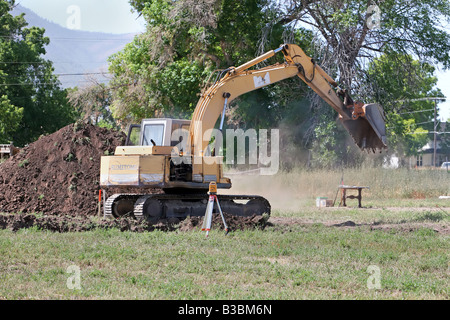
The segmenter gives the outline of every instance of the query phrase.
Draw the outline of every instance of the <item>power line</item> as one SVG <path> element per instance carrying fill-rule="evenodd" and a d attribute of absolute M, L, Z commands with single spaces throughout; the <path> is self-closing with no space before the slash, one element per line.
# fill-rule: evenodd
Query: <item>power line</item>
<path fill-rule="evenodd" d="M 418 113 L 425 112 L 434 111 L 434 109 L 428 109 L 426 110 L 412 111 L 410 112 L 398 113 L 398 115 L 410 114 L 414 113 Z"/>
<path fill-rule="evenodd" d="M 118 38 L 119 39 L 109 38 L 53 38 L 49 37 L 51 41 L 54 40 L 59 40 L 82 41 L 129 41 L 133 39 L 131 38 L 126 38 L 122 39 Z"/>
<path fill-rule="evenodd" d="M 56 76 L 76 76 L 93 75 L 107 75 L 111 73 L 107 72 L 89 72 L 87 73 L 69 73 L 53 74 Z"/>
<path fill-rule="evenodd" d="M 32 85 L 30 86 L 39 85 L 54 85 L 57 83 L 12 83 L 10 84 L 0 84 L 0 86 L 23 86 Z"/>
<path fill-rule="evenodd" d="M 97 64 L 101 63 L 105 63 L 107 61 L 89 61 L 85 62 L 71 61 L 64 62 L 66 61 L 50 61 L 54 64 L 89 64 L 87 63 L 93 64 L 93 63 Z M 46 62 L 40 61 L 32 62 L 26 61 L 0 61 L 1 64 L 44 64 L 48 62 L 47 60 Z"/>
<path fill-rule="evenodd" d="M 106 72 L 87 72 L 85 73 L 55 73 L 52 75 L 59 76 L 76 76 L 93 75 L 109 75 L 112 73 Z M 10 74 L 6 74 L 7 77 L 21 77 L 24 75 Z"/>
<path fill-rule="evenodd" d="M 406 133 L 410 135 L 423 134 L 435 134 L 439 135 L 444 134 L 450 134 L 450 132 L 443 132 L 433 131 L 430 131 L 426 132 L 422 132 Z"/>
<path fill-rule="evenodd" d="M 410 102 L 421 101 L 434 100 L 438 100 L 445 101 L 446 99 L 446 97 L 426 97 L 422 98 L 408 99 L 401 100 L 397 100 L 393 102 Z"/>
<path fill-rule="evenodd" d="M 53 37 L 46 35 L 43 36 L 46 37 L 50 39 L 51 41 L 56 40 L 60 40 L 67 41 L 65 40 L 76 41 L 129 41 L 133 39 L 134 38 L 86 38 L 58 37 Z M 19 37 L 9 36 L 0 36 L 0 38 L 5 39 L 10 39 L 12 40 L 19 39 Z"/>
<path fill-rule="evenodd" d="M 48 62 L 39 61 L 33 62 L 24 62 L 20 61 L 14 62 L 16 61 L 0 61 L 0 63 L 5 64 L 44 64 Z"/>
<path fill-rule="evenodd" d="M 35 86 L 42 85 L 57 85 L 57 83 L 50 83 L 42 82 L 38 82 L 36 83 L 14 83 L 4 84 L 0 84 L 0 86 L 32 86 L 37 85 Z M 86 82 L 90 82 L 90 80 L 80 80 L 78 81 L 67 81 L 64 83 L 73 83 Z M 101 82 L 104 81 L 108 81 L 108 79 L 98 80 L 98 79 L 96 80 Z"/>
<path fill-rule="evenodd" d="M 415 125 L 419 125 L 428 123 L 432 123 L 435 121 L 426 121 L 428 122 L 415 123 Z"/>

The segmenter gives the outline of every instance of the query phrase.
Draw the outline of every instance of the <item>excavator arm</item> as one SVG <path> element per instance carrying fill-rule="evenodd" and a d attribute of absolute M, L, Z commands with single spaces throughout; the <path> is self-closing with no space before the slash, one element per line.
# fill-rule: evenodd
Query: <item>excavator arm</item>
<path fill-rule="evenodd" d="M 376 104 L 365 105 L 360 102 L 353 102 L 347 91 L 339 88 L 337 84 L 314 60 L 307 56 L 299 46 L 292 44 L 285 44 L 258 57 L 238 67 L 230 67 L 222 72 L 222 76 L 201 95 L 192 118 L 189 133 L 188 148 L 194 156 L 202 156 L 209 143 L 211 130 L 214 126 L 222 113 L 222 125 L 226 107 L 232 100 L 246 93 L 295 76 L 300 78 L 337 112 L 344 126 L 360 148 L 364 150 L 374 151 L 386 148 L 386 141 L 385 122 L 382 108 Z M 256 70 L 249 70 L 249 68 L 273 56 L 279 52 L 283 52 L 285 63 L 279 63 Z"/>

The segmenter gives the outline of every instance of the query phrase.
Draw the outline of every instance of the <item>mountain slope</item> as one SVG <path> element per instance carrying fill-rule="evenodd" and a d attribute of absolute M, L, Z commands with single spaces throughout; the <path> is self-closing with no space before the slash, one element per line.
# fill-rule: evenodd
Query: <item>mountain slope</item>
<path fill-rule="evenodd" d="M 55 74 L 58 74 L 61 82 L 64 87 L 68 87 L 81 86 L 87 82 L 86 76 L 72 75 L 65 75 L 63 74 L 71 74 L 106 72 L 108 67 L 107 58 L 112 54 L 121 50 L 128 43 L 132 41 L 134 34 L 113 34 L 75 30 L 68 29 L 42 18 L 27 8 L 17 5 L 12 12 L 14 16 L 25 12 L 25 18 L 29 25 L 29 27 L 34 26 L 40 27 L 45 29 L 45 35 L 50 38 L 50 43 L 46 48 L 47 53 L 44 57 L 53 62 L 55 69 Z M 107 81 L 107 76 L 97 75 L 91 75 L 96 77 L 98 81 L 104 82 Z"/>

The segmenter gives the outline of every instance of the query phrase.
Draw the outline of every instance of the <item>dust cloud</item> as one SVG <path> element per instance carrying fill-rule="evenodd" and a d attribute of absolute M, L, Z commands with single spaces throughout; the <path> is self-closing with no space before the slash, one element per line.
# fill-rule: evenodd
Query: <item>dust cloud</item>
<path fill-rule="evenodd" d="M 317 179 L 317 174 L 312 174 L 306 171 L 293 171 L 289 172 L 280 172 L 273 176 L 265 175 L 249 174 L 238 172 L 225 172 L 224 175 L 231 179 L 232 185 L 231 189 L 220 189 L 219 194 L 250 195 L 257 195 L 265 197 L 271 204 L 272 210 L 291 211 L 297 211 L 307 206 L 315 205 L 315 199 L 318 197 L 326 197 L 330 200 L 334 200 L 339 182 L 339 174 L 330 172 Z"/>

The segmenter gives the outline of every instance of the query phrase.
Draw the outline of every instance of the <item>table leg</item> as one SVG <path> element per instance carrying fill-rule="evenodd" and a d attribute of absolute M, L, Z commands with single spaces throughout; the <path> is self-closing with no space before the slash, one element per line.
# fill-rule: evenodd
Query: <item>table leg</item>
<path fill-rule="evenodd" d="M 361 205 L 361 201 L 362 195 L 361 197 L 362 190 L 360 187 L 358 190 L 358 198 L 359 208 L 363 207 Z"/>

